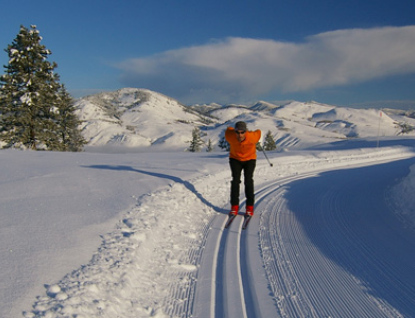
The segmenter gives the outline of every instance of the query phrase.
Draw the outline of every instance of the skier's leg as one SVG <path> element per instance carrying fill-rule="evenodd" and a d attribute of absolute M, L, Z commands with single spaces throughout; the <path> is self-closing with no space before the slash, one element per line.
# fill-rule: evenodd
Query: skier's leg
<path fill-rule="evenodd" d="M 241 162 L 235 159 L 231 158 L 229 160 L 232 175 L 231 186 L 231 194 L 230 199 L 232 207 L 233 206 L 238 205 L 239 207 L 239 200 L 240 190 L 241 176 L 242 166 Z"/>
<path fill-rule="evenodd" d="M 255 201 L 254 188 L 254 180 L 253 178 L 254 172 L 256 165 L 256 160 L 251 160 L 244 162 L 244 183 L 245 187 L 246 203 L 247 206 L 253 206 Z"/>

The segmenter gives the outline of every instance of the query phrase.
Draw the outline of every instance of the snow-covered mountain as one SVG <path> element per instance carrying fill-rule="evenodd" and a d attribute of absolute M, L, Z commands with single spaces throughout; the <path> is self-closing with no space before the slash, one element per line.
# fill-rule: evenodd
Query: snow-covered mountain
<path fill-rule="evenodd" d="M 77 102 L 78 114 L 83 122 L 83 135 L 88 141 L 90 146 L 119 145 L 130 147 L 145 147 L 163 144 L 167 146 L 185 145 L 194 126 L 206 125 L 206 117 L 171 98 L 148 90 L 140 89 L 125 88 L 114 92 L 108 92 L 90 96 L 81 99 Z"/>
<path fill-rule="evenodd" d="M 149 148 L 167 150 L 185 150 L 192 136 L 193 127 L 200 127 L 206 140 L 210 139 L 214 146 L 218 144 L 227 126 L 239 120 L 247 121 L 249 130 L 261 129 L 264 136 L 267 131 L 271 131 L 277 144 L 281 148 L 306 146 L 353 138 L 362 138 L 382 136 L 396 136 L 401 130 L 396 123 L 406 123 L 412 126 L 415 125 L 415 119 L 411 118 L 405 113 L 396 111 L 381 111 L 374 109 L 359 109 L 339 107 L 312 102 L 289 102 L 283 105 L 278 105 L 263 101 L 250 105 L 223 105 L 215 104 L 186 106 L 174 99 L 146 89 L 126 88 L 111 92 L 107 92 L 82 98 L 77 103 L 78 114 L 83 122 L 82 131 L 90 146 L 121 146 L 132 149 Z"/>

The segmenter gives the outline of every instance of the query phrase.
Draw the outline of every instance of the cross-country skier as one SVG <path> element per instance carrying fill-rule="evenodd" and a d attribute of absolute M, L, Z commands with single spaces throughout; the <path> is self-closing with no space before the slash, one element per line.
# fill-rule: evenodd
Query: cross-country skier
<path fill-rule="evenodd" d="M 230 146 L 230 150 L 229 161 L 232 175 L 231 188 L 231 200 L 230 198 L 231 208 L 230 215 L 234 215 L 238 214 L 239 208 L 239 200 L 241 177 L 242 169 L 244 172 L 244 181 L 246 201 L 246 215 L 251 216 L 254 214 L 254 203 L 255 199 L 254 194 L 254 183 L 253 176 L 256 165 L 256 145 L 259 141 L 261 137 L 261 130 L 249 131 L 248 132 L 246 122 L 240 121 L 235 124 L 234 128 L 229 126 L 225 132 L 225 137 Z"/>

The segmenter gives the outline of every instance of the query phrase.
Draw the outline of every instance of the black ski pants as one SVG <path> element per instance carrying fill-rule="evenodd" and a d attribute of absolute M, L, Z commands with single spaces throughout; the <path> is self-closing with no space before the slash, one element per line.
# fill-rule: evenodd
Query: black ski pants
<path fill-rule="evenodd" d="M 231 205 L 239 205 L 240 187 L 242 169 L 244 172 L 244 181 L 246 201 L 246 205 L 254 205 L 254 199 L 255 201 L 254 192 L 254 183 L 253 176 L 256 165 L 256 160 L 241 161 L 231 158 L 229 160 L 232 175 L 231 188 Z"/>

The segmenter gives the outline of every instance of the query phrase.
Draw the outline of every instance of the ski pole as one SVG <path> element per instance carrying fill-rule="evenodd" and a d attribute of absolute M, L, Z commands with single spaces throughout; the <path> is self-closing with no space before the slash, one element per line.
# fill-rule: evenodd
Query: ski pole
<path fill-rule="evenodd" d="M 264 155 L 268 162 L 271 167 L 273 167 L 273 165 L 268 158 L 263 147 L 261 147 L 262 151 L 263 151 Z"/>

